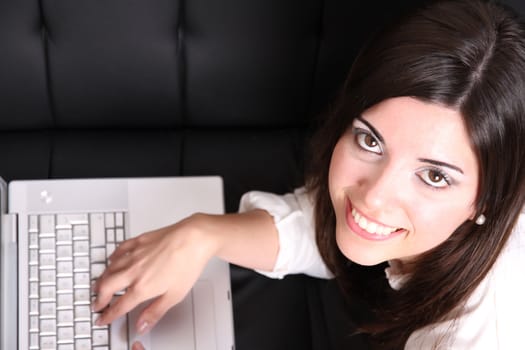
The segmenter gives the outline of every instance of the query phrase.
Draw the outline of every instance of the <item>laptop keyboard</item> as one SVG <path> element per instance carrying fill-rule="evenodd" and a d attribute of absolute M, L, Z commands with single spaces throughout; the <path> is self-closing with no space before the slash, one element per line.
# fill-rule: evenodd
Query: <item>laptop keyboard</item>
<path fill-rule="evenodd" d="M 123 211 L 106 213 L 39 215 L 29 215 L 29 349 L 86 350 L 90 349 L 105 350 L 109 349 L 112 340 L 111 327 L 106 326 L 100 327 L 93 324 L 100 314 L 91 312 L 91 303 L 93 296 L 91 292 L 92 282 L 101 275 L 105 268 L 107 258 L 115 249 L 119 242 L 125 239 L 125 223 Z"/>

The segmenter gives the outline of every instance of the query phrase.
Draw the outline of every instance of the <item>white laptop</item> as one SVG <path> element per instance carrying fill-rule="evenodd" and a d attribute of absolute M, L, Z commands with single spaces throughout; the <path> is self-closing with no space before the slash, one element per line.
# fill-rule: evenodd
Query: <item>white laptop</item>
<path fill-rule="evenodd" d="M 1 308 L 0 349 L 5 350 L 19 349 L 98 350 L 122 350 L 131 348 L 132 342 L 139 339 L 148 350 L 216 350 L 234 350 L 232 306 L 228 263 L 216 259 L 211 261 L 185 300 L 171 309 L 149 334 L 139 337 L 135 332 L 136 310 L 107 327 L 96 327 L 92 321 L 98 316 L 90 312 L 91 294 L 90 284 L 105 268 L 106 259 L 122 240 L 178 221 L 196 212 L 223 214 L 223 196 L 221 177 L 178 177 L 174 178 L 148 178 L 69 180 L 15 181 L 7 185 L 0 180 L 1 202 Z"/>

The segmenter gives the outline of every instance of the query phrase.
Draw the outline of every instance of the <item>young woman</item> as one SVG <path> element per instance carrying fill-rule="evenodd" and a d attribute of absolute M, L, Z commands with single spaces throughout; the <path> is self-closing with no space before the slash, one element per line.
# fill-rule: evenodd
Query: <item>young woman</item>
<path fill-rule="evenodd" d="M 98 295 L 93 308 L 100 310 L 107 306 L 114 292 L 127 288 L 127 292 L 104 312 L 99 321 L 105 325 L 145 300 L 155 298 L 140 316 L 137 327 L 142 332 L 149 330 L 167 310 L 185 296 L 211 255 L 277 277 L 293 273 L 305 273 L 319 277 L 337 278 L 348 298 L 358 294 L 370 303 L 375 317 L 360 327 L 382 348 L 427 349 L 431 348 L 478 349 L 513 348 L 522 342 L 520 317 L 525 310 L 525 281 L 521 271 L 525 265 L 525 216 L 520 215 L 525 199 L 525 28 L 509 10 L 491 3 L 472 1 L 440 1 L 418 11 L 379 33 L 362 51 L 354 63 L 336 108 L 328 117 L 314 140 L 314 158 L 306 187 L 283 196 L 257 192 L 246 193 L 241 202 L 241 213 L 219 216 L 197 214 L 171 226 L 139 236 L 122 244 L 111 257 L 111 264 L 94 287 Z M 367 272 L 367 267 L 387 262 L 386 277 L 377 278 Z"/>

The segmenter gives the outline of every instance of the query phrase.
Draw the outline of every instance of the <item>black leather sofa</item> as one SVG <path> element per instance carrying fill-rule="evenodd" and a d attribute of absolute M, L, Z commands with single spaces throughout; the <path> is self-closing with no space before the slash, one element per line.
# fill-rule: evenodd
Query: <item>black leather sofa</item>
<path fill-rule="evenodd" d="M 303 183 L 305 145 L 313 118 L 325 110 L 335 95 L 358 49 L 373 30 L 404 8 L 422 1 L 266 0 L 185 1 L 167 0 L 52 0 L 0 0 L 0 176 L 8 181 L 16 179 L 220 175 L 224 180 L 227 212 L 235 212 L 242 193 L 253 189 L 284 193 Z M 364 338 L 352 335 L 352 322 L 343 309 L 334 283 L 301 276 L 290 276 L 281 281 L 274 281 L 232 265 L 232 279 L 237 350 L 280 349 L 365 349 Z M 509 1 L 524 10 L 523 0 Z"/>

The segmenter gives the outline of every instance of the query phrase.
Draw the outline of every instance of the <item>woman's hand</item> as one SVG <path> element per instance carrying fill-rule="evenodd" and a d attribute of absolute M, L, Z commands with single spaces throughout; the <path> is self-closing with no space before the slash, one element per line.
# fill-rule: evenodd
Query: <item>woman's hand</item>
<path fill-rule="evenodd" d="M 215 254 L 218 247 L 211 234 L 207 236 L 200 228 L 199 222 L 205 220 L 206 215 L 196 214 L 176 224 L 157 230 L 146 233 L 122 243 L 109 258 L 110 263 L 105 271 L 96 282 L 94 289 L 97 297 L 93 305 L 94 311 L 98 311 L 109 305 L 97 321 L 97 325 L 105 325 L 125 314 L 144 301 L 153 299 L 151 303 L 144 309 L 138 318 L 136 326 L 138 332 L 142 334 L 150 330 L 170 308 L 182 300 L 190 290 L 211 257 Z M 124 294 L 113 303 L 109 304 L 115 293 L 125 290 Z"/>
<path fill-rule="evenodd" d="M 249 268 L 269 271 L 273 269 L 279 247 L 277 231 L 272 218 L 265 210 L 254 210 L 238 214 L 216 215 L 195 214 L 173 225 L 146 233 L 122 243 L 109 258 L 110 264 L 97 281 L 94 288 L 97 297 L 93 304 L 94 311 L 99 311 L 108 306 L 97 321 L 97 325 L 105 325 L 125 314 L 144 301 L 152 299 L 151 303 L 142 311 L 137 320 L 136 328 L 140 335 L 150 330 L 170 308 L 182 300 L 190 290 L 208 262 L 214 255 L 228 262 Z M 115 293 L 126 290 L 124 294 L 110 304 Z"/>

